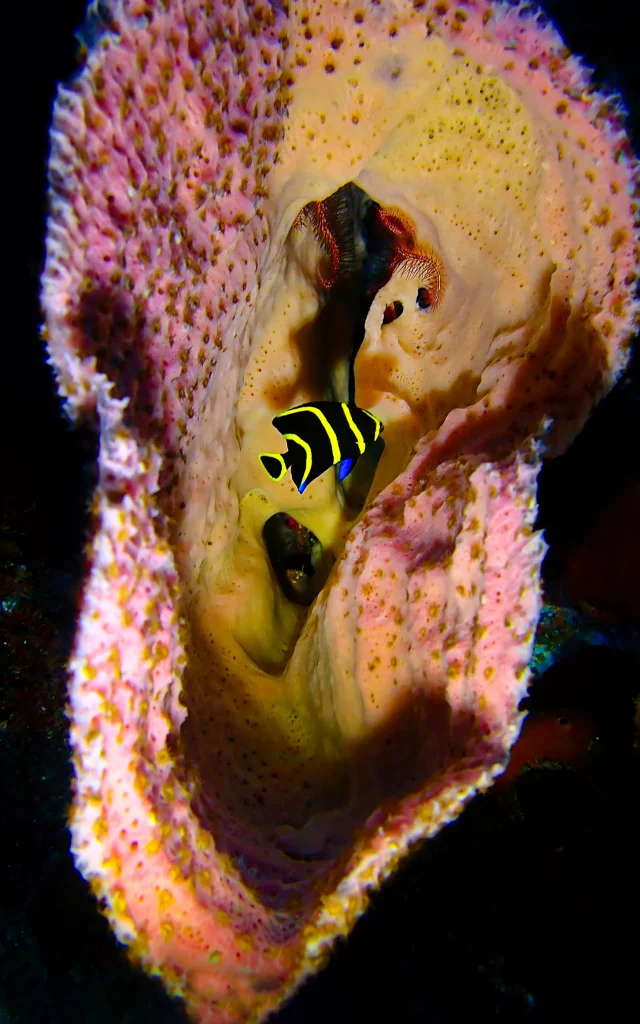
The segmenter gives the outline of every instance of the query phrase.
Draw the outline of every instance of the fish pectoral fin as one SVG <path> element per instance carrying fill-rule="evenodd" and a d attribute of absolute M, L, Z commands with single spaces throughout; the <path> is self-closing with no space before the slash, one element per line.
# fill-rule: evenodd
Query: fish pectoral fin
<path fill-rule="evenodd" d="M 352 470 L 357 458 L 351 457 L 344 459 L 338 463 L 338 480 L 341 482 L 347 477 Z"/>
<path fill-rule="evenodd" d="M 275 453 L 260 453 L 259 458 L 263 466 L 272 480 L 277 481 L 283 478 L 288 468 L 287 453 L 283 454 Z"/>

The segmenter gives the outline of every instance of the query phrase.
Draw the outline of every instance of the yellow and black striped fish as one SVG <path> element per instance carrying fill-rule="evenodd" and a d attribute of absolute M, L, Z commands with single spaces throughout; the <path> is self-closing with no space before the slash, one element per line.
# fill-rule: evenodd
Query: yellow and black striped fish
<path fill-rule="evenodd" d="M 272 422 L 287 442 L 287 451 L 283 453 L 263 453 L 258 456 L 272 480 L 280 480 L 289 469 L 298 491 L 302 494 L 308 485 L 333 465 L 338 465 L 338 477 L 341 482 L 350 473 L 358 458 L 373 441 L 377 440 L 384 428 L 383 424 L 375 415 L 351 403 L 326 401 L 306 403 L 276 415 Z"/>

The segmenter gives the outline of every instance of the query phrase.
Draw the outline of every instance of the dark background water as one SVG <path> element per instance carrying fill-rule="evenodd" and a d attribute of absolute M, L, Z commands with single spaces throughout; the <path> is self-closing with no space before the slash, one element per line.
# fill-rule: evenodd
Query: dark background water
<path fill-rule="evenodd" d="M 39 336 L 38 286 L 45 233 L 47 131 L 56 82 L 70 78 L 76 65 L 74 31 L 83 18 L 84 0 L 9 5 L 5 11 L 5 117 L 3 219 L 6 284 L 0 411 L 0 859 L 4 872 L 0 895 L 0 1021 L 10 1024 L 45 1021 L 55 1024 L 171 1024 L 185 1018 L 156 983 L 130 968 L 70 860 L 65 822 L 71 783 L 64 714 L 64 664 L 71 640 L 86 535 L 94 446 L 91 435 L 71 430 L 62 416 Z M 466 1021 L 472 1016 L 518 1022 L 565 1018 L 598 1021 L 626 1018 L 626 1007 L 636 1005 L 640 773 L 632 726 L 632 701 L 640 676 L 639 657 L 603 645 L 557 664 L 534 690 L 534 707 L 564 704 L 584 709 L 597 718 L 599 737 L 580 772 L 559 766 L 529 772 L 508 792 L 476 800 L 463 817 L 422 850 L 380 894 L 325 972 L 313 980 L 276 1019 L 282 1024 L 386 1019 L 395 1024 Z M 640 498 L 640 379 L 636 360 L 631 372 L 602 404 L 571 451 L 542 473 L 540 519 L 552 548 L 544 569 L 549 595 L 612 628 L 631 631 L 640 624 L 638 593 Z M 638 148 L 640 77 L 631 3 L 549 2 L 545 4 L 571 48 L 595 68 L 597 80 L 623 93 L 630 111 L 629 128 Z"/>

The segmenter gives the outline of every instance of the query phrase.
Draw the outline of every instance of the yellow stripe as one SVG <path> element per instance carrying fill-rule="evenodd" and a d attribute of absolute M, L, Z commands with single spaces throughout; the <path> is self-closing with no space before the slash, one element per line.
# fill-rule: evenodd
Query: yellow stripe
<path fill-rule="evenodd" d="M 297 435 L 291 434 L 283 434 L 285 440 L 290 440 L 298 444 L 304 448 L 306 457 L 305 471 L 300 483 L 303 484 L 307 479 L 311 470 L 312 464 L 312 451 L 310 445 Z"/>
<path fill-rule="evenodd" d="M 341 453 L 338 438 L 326 417 L 320 410 L 311 405 L 306 406 L 302 406 L 280 413 L 277 418 L 283 417 L 297 413 L 307 411 L 314 413 L 320 420 L 323 425 L 328 437 L 329 437 L 334 463 L 341 461 Z M 286 437 L 290 435 L 282 435 Z"/>
<path fill-rule="evenodd" d="M 361 410 L 368 416 L 373 419 L 376 425 L 376 430 L 374 438 L 375 441 L 379 437 L 382 424 L 380 420 L 373 414 L 367 410 Z"/>
<path fill-rule="evenodd" d="M 359 451 L 362 454 L 365 450 L 366 445 L 362 434 L 353 419 L 348 406 L 345 402 L 340 404 L 351 429 L 355 437 Z"/>

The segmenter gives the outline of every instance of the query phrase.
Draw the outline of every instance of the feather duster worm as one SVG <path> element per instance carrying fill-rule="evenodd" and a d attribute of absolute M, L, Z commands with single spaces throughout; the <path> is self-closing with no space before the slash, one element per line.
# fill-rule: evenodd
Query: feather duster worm
<path fill-rule="evenodd" d="M 540 455 L 562 451 L 623 368 L 636 313 L 633 188 L 635 173 L 616 104 L 594 90 L 553 29 L 528 9 L 483 2 L 255 2 L 111 0 L 90 9 L 84 70 L 58 94 L 52 131 L 50 223 L 43 295 L 50 358 L 70 414 L 96 417 L 100 440 L 94 531 L 71 669 L 70 718 L 76 782 L 71 822 L 75 861 L 100 899 L 118 938 L 203 1022 L 260 1021 L 321 964 L 407 850 L 445 825 L 502 770 L 519 729 L 537 616 L 543 540 L 532 530 Z M 384 421 L 386 448 L 343 485 L 328 473 L 300 497 L 289 479 L 266 480 L 257 455 L 279 441 L 271 420 L 280 409 L 320 399 L 352 400 Z M 291 601 L 270 558 L 280 539 L 302 558 L 294 573 L 320 572 L 314 603 Z"/>

